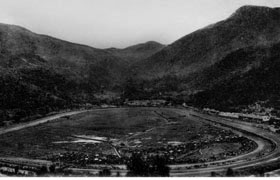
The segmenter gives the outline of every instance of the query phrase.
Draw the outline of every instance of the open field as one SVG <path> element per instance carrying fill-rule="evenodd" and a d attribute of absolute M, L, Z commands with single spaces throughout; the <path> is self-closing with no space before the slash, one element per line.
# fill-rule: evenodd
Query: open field
<path fill-rule="evenodd" d="M 253 141 L 232 132 L 201 121 L 194 120 L 186 116 L 182 115 L 171 109 L 165 108 L 118 108 L 114 109 L 100 109 L 71 116 L 66 116 L 50 122 L 8 133 L 0 135 L 0 156 L 5 157 L 21 157 L 39 159 L 58 160 L 80 165 L 101 163 L 105 162 L 120 164 L 133 153 L 137 152 L 147 156 L 152 155 L 159 154 L 167 156 L 171 163 L 193 163 L 213 161 L 233 157 L 254 150 L 256 146 Z M 122 158 L 117 158 L 112 146 L 116 147 L 122 156 Z"/>

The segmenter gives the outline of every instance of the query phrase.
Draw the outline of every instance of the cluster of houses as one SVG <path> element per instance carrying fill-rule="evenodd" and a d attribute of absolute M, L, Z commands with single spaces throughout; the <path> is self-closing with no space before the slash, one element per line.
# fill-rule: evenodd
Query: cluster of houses
<path fill-rule="evenodd" d="M 64 152 L 66 153 L 62 153 L 56 154 L 48 159 L 52 161 L 57 163 L 59 167 L 62 167 L 66 165 L 67 164 L 71 164 L 71 167 L 79 168 L 94 164 L 124 164 L 126 158 L 121 158 L 116 155 L 106 154 L 98 153 L 94 153 L 90 154 L 81 152 Z"/>
<path fill-rule="evenodd" d="M 50 167 L 53 166 L 53 163 L 49 161 L 41 160 L 34 160 L 22 158 L 1 158 L 0 161 L 0 172 L 4 174 L 26 176 L 35 176 L 42 171 L 42 167 L 44 167 L 46 172 L 50 172 Z"/>
<path fill-rule="evenodd" d="M 280 118 L 270 113 L 260 113 L 256 112 L 252 113 L 241 113 L 225 112 L 221 112 L 214 109 L 205 108 L 204 107 L 203 112 L 212 115 L 214 115 L 226 118 L 236 119 L 248 122 L 250 122 L 258 124 L 257 127 L 273 132 L 280 133 Z"/>
<path fill-rule="evenodd" d="M 132 100 L 130 101 L 126 101 L 125 100 L 124 105 L 133 106 L 141 106 L 145 107 L 145 106 L 149 107 L 152 106 L 154 107 L 167 105 L 166 104 L 167 101 L 165 100 Z"/>
<path fill-rule="evenodd" d="M 273 116 L 267 115 L 251 114 L 242 113 L 226 112 L 216 111 L 218 110 L 208 108 L 204 108 L 203 110 L 205 113 L 217 115 L 223 117 L 237 119 L 239 119 L 252 122 L 260 123 L 264 122 L 268 122 L 272 117 Z"/>

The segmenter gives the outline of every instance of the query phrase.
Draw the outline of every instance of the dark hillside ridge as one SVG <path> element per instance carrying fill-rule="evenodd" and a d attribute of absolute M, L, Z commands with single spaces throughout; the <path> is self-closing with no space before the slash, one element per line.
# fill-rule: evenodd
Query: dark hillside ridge
<path fill-rule="evenodd" d="M 254 6 L 244 6 L 239 9 L 228 18 L 215 24 L 206 27 L 190 34 L 169 45 L 154 55 L 133 65 L 135 76 L 131 75 L 131 79 L 135 79 L 137 83 L 132 83 L 128 84 L 131 89 L 138 89 L 139 95 L 134 95 L 133 98 L 159 98 L 172 99 L 176 102 L 180 103 L 187 102 L 196 106 L 205 107 L 209 107 L 226 110 L 240 110 L 240 108 L 259 101 L 266 101 L 274 106 L 280 107 L 276 102 L 280 100 L 278 83 L 280 78 L 278 71 L 279 67 L 280 21 L 280 8 L 273 8 Z"/>
<path fill-rule="evenodd" d="M 279 89 L 279 81 L 280 23 L 280 9 L 254 6 L 244 6 L 239 9 L 228 18 L 224 20 L 194 32 L 182 38 L 167 46 L 153 41 L 121 49 L 112 48 L 103 50 L 72 43 L 47 36 L 37 34 L 18 26 L 0 24 L 0 119 L 6 120 L 17 119 L 17 121 L 35 114 L 43 115 L 51 111 L 79 106 L 86 103 L 97 104 L 119 102 L 125 99 L 162 99 L 173 100 L 177 103 L 188 102 L 196 106 L 223 109 L 238 108 L 259 100 L 275 103 L 280 100 Z M 105 92 L 116 93 L 116 100 L 101 100 L 96 97 Z"/>
<path fill-rule="evenodd" d="M 180 39 L 143 61 L 141 61 L 135 65 L 135 69 L 138 69 L 138 73 L 140 77 L 152 79 L 162 77 L 167 74 L 172 73 L 186 77 L 190 74 L 199 71 L 212 65 L 224 58 L 228 54 L 239 49 L 251 46 L 266 45 L 272 44 L 278 42 L 280 39 L 280 12 L 279 8 L 273 8 L 253 6 L 244 6 L 239 9 L 231 16 L 225 20 L 194 32 Z"/>
<path fill-rule="evenodd" d="M 33 116 L 43 116 L 48 113 L 54 111 L 82 106 L 86 104 L 95 104 L 110 103 L 112 99 L 108 100 L 96 99 L 95 94 L 107 91 L 115 91 L 118 95 L 122 90 L 121 85 L 125 79 L 128 68 L 128 61 L 114 55 L 106 50 L 98 49 L 83 45 L 73 43 L 48 36 L 37 34 L 19 26 L 3 24 L 0 24 L 0 116 L 0 126 L 3 125 L 3 121 L 15 120 L 17 122 L 28 120 Z M 125 53 L 131 53 L 133 57 L 142 56 L 148 57 L 145 53 L 149 54 L 161 47 L 159 43 L 149 42 L 148 43 L 134 46 L 124 49 Z"/>
<path fill-rule="evenodd" d="M 48 36 L 44 35 L 39 35 L 19 26 L 3 24 L 0 24 L 0 35 L 1 49 L 1 53 L 5 53 L 13 55 L 28 54 L 35 54 L 40 56 L 50 62 L 54 62 L 59 59 L 65 59 L 68 61 L 78 63 L 94 62 L 100 59 L 114 59 L 115 57 L 105 51 L 87 46 L 73 43 L 62 40 Z"/>
<path fill-rule="evenodd" d="M 233 59 L 238 59 L 238 63 L 248 67 L 242 69 L 245 72 L 236 72 L 236 74 L 220 80 L 218 83 L 214 83 L 204 91 L 196 94 L 192 97 L 192 103 L 197 106 L 204 107 L 209 107 L 226 111 L 238 111 L 250 104 L 253 104 L 258 101 L 265 101 L 268 107 L 280 108 L 280 85 L 279 81 L 280 77 L 280 43 L 267 47 L 252 47 L 236 51 L 227 57 L 219 64 L 215 65 L 208 73 L 208 75 L 213 74 L 214 71 L 219 70 L 221 74 L 223 74 L 222 69 Z M 209 76 L 205 78 L 214 78 Z"/>
<path fill-rule="evenodd" d="M 111 53 L 115 56 L 127 61 L 127 63 L 132 64 L 140 60 L 145 59 L 153 55 L 157 52 L 163 49 L 166 46 L 154 41 L 148 41 L 148 42 L 140 44 L 139 44 L 122 49 L 118 49 L 114 48 L 107 49 L 107 51 Z"/>
<path fill-rule="evenodd" d="M 93 79 L 89 76 L 93 76 L 98 81 L 103 83 L 98 85 L 97 89 L 104 86 L 108 87 L 108 84 L 114 85 L 120 83 L 122 80 L 122 73 L 118 72 L 124 72 L 125 64 L 120 58 L 116 57 L 108 52 L 103 50 L 94 48 L 57 39 L 49 36 L 36 34 L 22 27 L 12 25 L 0 24 L 0 51 L 1 49 L 0 64 L 3 67 L 15 67 L 24 65 L 29 66 L 43 65 L 42 63 L 33 61 L 29 58 L 25 57 L 37 57 L 47 64 L 64 69 L 69 69 L 83 77 Z M 93 71 L 90 67 L 99 67 L 102 66 L 99 73 L 98 69 Z M 103 80 L 109 78 L 109 82 Z"/>

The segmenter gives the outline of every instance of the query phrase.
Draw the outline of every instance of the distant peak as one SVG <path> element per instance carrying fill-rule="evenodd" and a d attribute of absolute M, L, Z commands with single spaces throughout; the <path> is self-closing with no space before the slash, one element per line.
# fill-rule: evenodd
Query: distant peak
<path fill-rule="evenodd" d="M 164 45 L 160 43 L 155 41 L 149 41 L 143 44 L 149 44 L 160 45 Z"/>
<path fill-rule="evenodd" d="M 11 30 L 18 31 L 22 31 L 31 32 L 31 31 L 23 27 L 17 25 L 11 24 L 0 23 L 0 28 L 4 28 L 2 27 L 7 28 Z"/>
<path fill-rule="evenodd" d="M 144 43 L 133 45 L 134 46 L 130 46 L 124 49 L 129 49 L 142 50 L 146 49 L 146 50 L 148 49 L 161 48 L 165 46 L 165 45 L 162 44 L 155 41 L 149 41 Z"/>
<path fill-rule="evenodd" d="M 120 50 L 118 48 L 113 47 L 104 49 L 105 50 L 113 51 Z"/>
<path fill-rule="evenodd" d="M 274 13 L 279 13 L 279 8 L 273 8 L 262 6 L 244 5 L 246 6 L 243 6 L 238 9 L 232 14 L 231 18 L 238 18 L 251 17 L 255 18 L 262 17 L 266 17 L 272 15 Z"/>
<path fill-rule="evenodd" d="M 236 10 L 239 11 L 247 11 L 250 10 L 248 11 L 253 10 L 269 10 L 274 9 L 269 7 L 264 6 L 260 6 L 250 5 L 245 5 Z"/>

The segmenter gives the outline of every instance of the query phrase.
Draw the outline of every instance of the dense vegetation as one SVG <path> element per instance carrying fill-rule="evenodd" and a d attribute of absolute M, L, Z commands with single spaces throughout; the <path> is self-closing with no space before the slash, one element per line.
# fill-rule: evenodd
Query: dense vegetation
<path fill-rule="evenodd" d="M 165 157 L 157 156 L 154 157 L 149 160 L 151 161 L 144 160 L 140 155 L 134 154 L 133 155 L 130 161 L 127 165 L 129 171 L 127 175 L 127 176 L 138 177 L 146 177 L 150 176 L 155 177 L 168 177 L 169 175 L 169 168 L 167 165 L 167 160 Z"/>
<path fill-rule="evenodd" d="M 210 107 L 223 110 L 237 110 L 249 104 L 252 104 L 257 101 L 266 101 L 272 107 L 279 108 L 280 92 L 279 93 L 280 85 L 279 81 L 280 75 L 279 71 L 280 65 L 280 43 L 273 46 L 268 48 L 257 48 L 246 53 L 246 55 L 236 57 L 236 54 L 240 56 L 240 52 L 231 55 L 238 61 L 241 62 L 243 61 L 248 63 L 249 61 L 248 57 L 250 57 L 250 61 L 257 62 L 257 65 L 253 66 L 244 73 L 239 72 L 234 76 L 230 78 L 224 80 L 214 85 L 210 88 L 193 96 L 193 104 L 203 107 Z M 264 57 L 263 51 L 269 52 L 267 56 Z M 256 56 L 260 54 L 263 56 Z"/>
<path fill-rule="evenodd" d="M 52 66 L 44 65 L 46 66 L 24 66 L 9 68 L 0 67 L 0 126 L 11 123 L 11 119 L 15 123 L 25 121 L 44 116 L 50 112 L 87 106 L 91 104 L 98 105 L 102 103 L 110 103 L 110 101 L 96 98 L 94 95 L 106 87 L 102 84 L 105 83 L 101 78 L 95 79 L 96 73 L 89 73 L 89 78 L 84 78 L 80 75 L 68 69 L 57 68 Z"/>
<path fill-rule="evenodd" d="M 175 104 L 180 104 L 184 102 L 201 107 L 209 107 L 226 110 L 238 110 L 242 107 L 260 100 L 266 101 L 274 107 L 279 107 L 279 74 L 277 70 L 279 66 L 280 12 L 277 8 L 246 6 L 239 9 L 227 19 L 192 33 L 167 46 L 154 42 L 149 42 L 121 49 L 112 48 L 103 50 L 64 41 L 47 36 L 36 34 L 26 29 L 16 26 L 0 24 L 0 126 L 7 120 L 23 121 L 29 119 L 33 116 L 41 116 L 53 111 L 81 106 L 87 104 L 120 104 L 127 99 L 131 100 L 152 99 L 164 99 Z"/>

